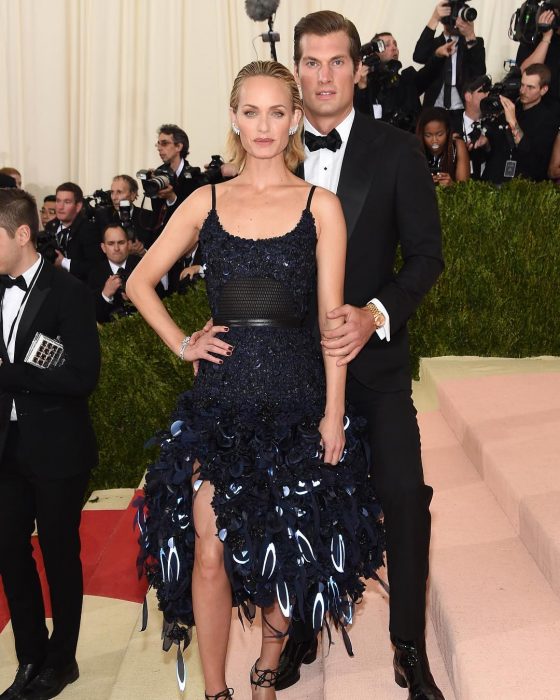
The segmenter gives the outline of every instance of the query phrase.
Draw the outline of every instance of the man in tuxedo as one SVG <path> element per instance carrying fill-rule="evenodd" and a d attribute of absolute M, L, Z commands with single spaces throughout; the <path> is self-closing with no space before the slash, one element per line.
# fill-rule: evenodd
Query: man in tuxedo
<path fill-rule="evenodd" d="M 425 648 L 425 605 L 432 489 L 424 483 L 419 432 L 411 392 L 407 321 L 443 270 L 440 224 L 434 190 L 424 154 L 414 136 L 353 110 L 354 85 L 359 79 L 360 39 L 354 24 L 336 12 L 320 11 L 303 17 L 294 29 L 295 74 L 302 90 L 305 111 L 306 153 L 303 176 L 310 182 L 327 188 L 339 195 L 347 224 L 348 241 L 344 306 L 329 313 L 341 323 L 336 330 L 323 334 L 322 345 L 328 354 L 339 356 L 339 363 L 348 363 L 347 397 L 358 413 L 367 419 L 373 474 L 385 519 L 390 597 L 390 635 L 395 648 L 395 679 L 416 700 L 444 700 L 431 674 Z M 296 623 L 282 655 L 277 690 L 297 682 L 301 663 L 314 660 L 317 644 L 311 631 Z M 394 272 L 396 250 L 400 246 L 403 262 L 399 272 Z"/>
<path fill-rule="evenodd" d="M 101 239 L 98 228 L 84 216 L 82 211 L 84 199 L 82 189 L 76 184 L 69 181 L 58 186 L 56 190 L 56 201 L 55 205 L 57 218 L 50 222 L 44 230 L 55 234 L 58 246 L 56 257 L 54 261 L 55 266 L 63 268 L 78 278 L 87 282 L 90 269 L 103 257 L 99 244 Z"/>
<path fill-rule="evenodd" d="M 19 666 L 13 684 L 0 695 L 1 700 L 43 700 L 56 696 L 79 676 L 75 655 L 80 625 L 83 591 L 79 530 L 81 511 L 91 468 L 97 464 L 97 445 L 88 410 L 88 398 L 97 383 L 100 366 L 100 351 L 92 297 L 87 287 L 73 276 L 45 261 L 34 248 L 39 225 L 35 199 L 23 190 L 0 190 L 0 495 L 0 572 L 10 611 Z M 34 365 L 26 356 L 37 333 L 64 345 L 64 364 L 49 368 Z M 52 606 L 53 632 L 49 638 L 39 577 L 32 553 L 31 538 L 36 522 Z"/>
<path fill-rule="evenodd" d="M 442 107 L 449 110 L 453 131 L 461 133 L 461 119 L 463 107 L 462 94 L 465 83 L 485 74 L 486 70 L 484 40 L 475 33 L 474 22 L 467 22 L 459 17 L 454 24 L 450 24 L 451 7 L 444 1 L 439 1 L 428 23 L 420 35 L 413 54 L 413 60 L 418 63 L 429 64 L 435 61 L 438 65 L 435 79 L 426 89 L 423 103 L 424 107 Z M 443 61 L 435 57 L 436 51 L 445 45 L 448 49 L 447 58 Z M 435 32 L 440 21 L 444 27 L 442 34 L 435 38 Z"/>
<path fill-rule="evenodd" d="M 90 273 L 88 282 L 95 295 L 96 315 L 98 323 L 110 322 L 112 314 L 116 312 L 124 315 L 127 310 L 136 311 L 132 305 L 127 305 L 128 299 L 124 290 L 128 278 L 141 259 L 138 255 L 130 254 L 131 242 L 122 226 L 115 224 L 109 224 L 105 229 L 102 235 L 101 249 L 105 255 L 105 259 L 95 266 Z M 163 285 L 159 283 L 156 290 L 161 297 L 164 293 Z"/>
<path fill-rule="evenodd" d="M 134 178 L 126 174 L 114 176 L 111 184 L 110 192 L 111 199 L 114 209 L 111 213 L 111 221 L 118 224 L 122 224 L 131 240 L 130 252 L 141 257 L 155 240 L 155 233 L 151 226 L 152 212 L 133 205 L 138 196 L 138 183 Z"/>

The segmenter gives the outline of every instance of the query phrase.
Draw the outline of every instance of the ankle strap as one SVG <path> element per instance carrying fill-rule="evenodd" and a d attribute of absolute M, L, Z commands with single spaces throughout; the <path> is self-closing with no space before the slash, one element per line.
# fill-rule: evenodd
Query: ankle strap
<path fill-rule="evenodd" d="M 227 688 L 215 695 L 209 695 L 205 693 L 205 700 L 227 700 L 233 697 L 234 692 L 233 688 Z"/>
<path fill-rule="evenodd" d="M 279 676 L 279 669 L 274 670 L 268 669 L 261 669 L 257 668 L 257 662 L 256 662 L 251 670 L 250 679 L 251 684 L 255 687 L 265 687 L 263 688 L 275 687 L 277 681 Z"/>

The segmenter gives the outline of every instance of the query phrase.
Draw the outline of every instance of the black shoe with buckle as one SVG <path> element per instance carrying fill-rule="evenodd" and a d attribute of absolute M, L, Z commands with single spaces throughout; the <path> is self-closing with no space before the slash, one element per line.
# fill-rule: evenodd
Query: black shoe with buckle
<path fill-rule="evenodd" d="M 79 676 L 79 670 L 76 660 L 63 667 L 55 668 L 45 664 L 42 669 L 31 683 L 29 683 L 20 696 L 21 700 L 49 700 L 59 695 L 64 689 L 68 685 L 76 681 Z"/>
<path fill-rule="evenodd" d="M 21 692 L 31 683 L 38 674 L 43 664 L 33 663 L 29 664 L 20 664 L 17 671 L 15 678 L 11 686 L 4 691 L 0 696 L 0 700 L 19 700 Z"/>
<path fill-rule="evenodd" d="M 317 651 L 317 638 L 315 635 L 311 640 L 307 640 L 300 642 L 296 642 L 290 637 L 287 641 L 280 658 L 277 681 L 275 686 L 277 690 L 283 690 L 297 683 L 300 678 L 300 670 L 301 664 L 310 664 L 316 659 Z"/>
<path fill-rule="evenodd" d="M 395 681 L 400 687 L 409 689 L 409 700 L 445 700 L 443 695 L 437 686 L 430 670 L 424 640 L 412 642 L 408 642 L 393 638 L 392 640 L 395 646 L 394 663 Z"/>

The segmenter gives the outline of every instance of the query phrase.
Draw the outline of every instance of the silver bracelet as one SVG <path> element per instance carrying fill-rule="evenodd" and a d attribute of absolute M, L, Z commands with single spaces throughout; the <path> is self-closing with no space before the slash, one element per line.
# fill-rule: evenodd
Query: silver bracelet
<path fill-rule="evenodd" d="M 179 352 L 179 359 L 184 362 L 184 354 L 187 347 L 191 339 L 191 335 L 186 335 L 183 339 L 180 345 Z"/>

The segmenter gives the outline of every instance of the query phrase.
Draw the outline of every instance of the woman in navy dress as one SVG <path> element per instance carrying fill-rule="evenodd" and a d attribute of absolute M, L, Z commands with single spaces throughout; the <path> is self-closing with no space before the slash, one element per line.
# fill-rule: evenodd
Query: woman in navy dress
<path fill-rule="evenodd" d="M 126 293 L 171 351 L 198 368 L 193 389 L 181 396 L 170 429 L 161 437 L 160 457 L 147 471 L 145 492 L 146 519 L 140 518 L 142 560 L 164 616 L 164 645 L 187 645 L 195 622 L 208 699 L 232 698 L 224 675 L 232 604 L 252 620 L 256 606 L 262 609 L 262 648 L 249 676 L 254 700 L 276 698 L 274 689 L 281 650 L 291 619 L 309 619 L 318 631 L 327 617 L 344 630 L 365 587 L 360 577 L 369 576 L 383 563 L 383 533 L 360 431 L 360 421 L 348 416 L 345 404 L 346 368 L 322 353 L 314 327 L 331 328 L 326 312 L 342 304 L 346 241 L 345 223 L 338 199 L 328 191 L 311 187 L 292 173 L 303 158 L 302 129 L 303 108 L 295 80 L 286 67 L 272 61 L 251 63 L 238 73 L 230 98 L 232 130 L 229 139 L 240 176 L 221 185 L 199 188 L 183 203 L 130 278 Z M 200 241 L 213 325 L 187 338 L 153 291 L 163 274 Z M 317 299 L 317 322 L 305 322 Z"/>

